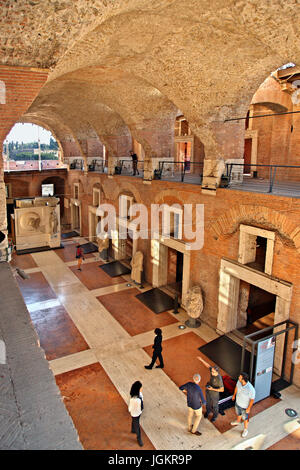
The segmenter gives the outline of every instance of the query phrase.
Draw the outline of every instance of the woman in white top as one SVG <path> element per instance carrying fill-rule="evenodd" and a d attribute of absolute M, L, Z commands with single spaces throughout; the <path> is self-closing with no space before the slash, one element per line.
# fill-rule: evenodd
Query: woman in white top
<path fill-rule="evenodd" d="M 143 396 L 141 391 L 142 389 L 142 383 L 136 380 L 131 387 L 130 394 L 131 397 L 129 403 L 128 409 L 131 415 L 132 419 L 132 425 L 131 432 L 137 434 L 137 440 L 140 446 L 143 446 L 143 443 L 141 439 L 141 434 L 139 421 L 143 408 Z"/>

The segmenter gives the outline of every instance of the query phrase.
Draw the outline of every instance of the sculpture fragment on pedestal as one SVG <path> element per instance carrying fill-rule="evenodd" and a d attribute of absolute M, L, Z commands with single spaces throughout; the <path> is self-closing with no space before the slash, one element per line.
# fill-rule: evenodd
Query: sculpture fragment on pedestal
<path fill-rule="evenodd" d="M 188 327 L 195 328 L 199 327 L 201 324 L 199 317 L 201 316 L 203 309 L 203 299 L 201 287 L 196 285 L 189 290 L 187 294 L 186 301 L 186 305 L 185 303 L 187 313 L 190 318 L 185 323 Z"/>
<path fill-rule="evenodd" d="M 108 261 L 108 257 L 109 239 L 108 235 L 105 231 L 97 236 L 98 251 L 99 255 L 99 259 L 101 258 L 101 254 L 104 250 L 105 252 L 105 260 Z"/>

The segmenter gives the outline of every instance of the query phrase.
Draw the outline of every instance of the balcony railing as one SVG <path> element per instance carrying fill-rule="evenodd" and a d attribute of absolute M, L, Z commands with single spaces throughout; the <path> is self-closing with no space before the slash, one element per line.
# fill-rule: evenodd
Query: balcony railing
<path fill-rule="evenodd" d="M 300 197 L 300 165 L 274 165 L 250 164 L 228 163 L 226 166 L 226 174 L 223 179 L 223 186 L 227 186 L 232 189 L 236 189 L 280 195 L 295 197 Z"/>
<path fill-rule="evenodd" d="M 89 172 L 92 171 L 103 173 L 104 173 L 105 169 L 105 161 L 102 159 L 93 159 L 88 165 L 88 170 Z"/>
<path fill-rule="evenodd" d="M 128 176 L 138 176 L 143 177 L 144 173 L 144 162 L 142 161 L 138 161 L 137 163 L 136 172 L 134 172 L 133 161 L 128 159 L 119 159 L 116 164 L 115 169 L 115 174 L 123 175 Z"/>
<path fill-rule="evenodd" d="M 195 184 L 201 184 L 203 176 L 203 162 L 181 162 L 163 161 L 159 161 L 159 167 L 154 173 L 154 179 L 159 179 L 168 181 L 172 181 L 188 183 Z"/>
<path fill-rule="evenodd" d="M 82 158 L 74 158 L 70 164 L 70 170 L 83 170 L 84 168 L 84 162 Z"/>

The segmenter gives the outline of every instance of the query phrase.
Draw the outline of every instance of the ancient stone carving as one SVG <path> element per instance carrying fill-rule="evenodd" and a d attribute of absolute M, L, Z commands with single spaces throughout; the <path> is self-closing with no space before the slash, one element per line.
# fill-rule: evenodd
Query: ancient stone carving
<path fill-rule="evenodd" d="M 132 266 L 131 274 L 131 278 L 135 283 L 140 284 L 142 283 L 143 260 L 143 254 L 141 251 L 137 251 L 133 257 L 131 261 L 131 268 Z"/>
<path fill-rule="evenodd" d="M 55 248 L 60 246 L 60 212 L 59 199 L 55 198 L 47 198 L 47 201 L 42 201 L 41 198 L 35 198 L 31 200 L 30 199 L 31 205 L 26 207 L 29 200 L 22 200 L 18 201 L 20 207 L 16 207 L 14 211 L 14 218 L 13 220 L 15 237 L 14 242 L 17 250 L 29 249 L 39 247 L 46 247 Z"/>
<path fill-rule="evenodd" d="M 196 285 L 189 290 L 186 297 L 186 303 L 185 303 L 187 314 L 189 315 L 190 319 L 185 322 L 187 326 L 194 328 L 198 327 L 202 324 L 198 319 L 202 313 L 203 309 L 203 300 L 201 287 Z"/>
<path fill-rule="evenodd" d="M 98 248 L 99 258 L 101 257 L 101 254 L 103 250 L 108 250 L 109 246 L 109 237 L 107 233 L 105 232 L 101 232 L 103 233 L 98 234 L 97 239 Z M 108 253 L 107 251 L 106 256 L 107 262 L 108 260 Z"/>
<path fill-rule="evenodd" d="M 51 213 L 50 217 L 50 221 L 51 231 L 53 235 L 57 234 L 58 230 L 58 220 L 55 208 L 54 208 Z"/>
<path fill-rule="evenodd" d="M 37 213 L 33 212 L 29 212 L 24 214 L 23 214 L 20 219 L 20 224 L 23 229 L 30 231 L 38 231 L 39 229 L 40 224 L 41 220 L 39 215 Z"/>

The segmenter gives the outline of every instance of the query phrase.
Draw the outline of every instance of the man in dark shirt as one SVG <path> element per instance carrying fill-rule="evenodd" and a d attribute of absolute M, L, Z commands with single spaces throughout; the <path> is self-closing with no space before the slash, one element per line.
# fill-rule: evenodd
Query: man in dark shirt
<path fill-rule="evenodd" d="M 136 154 L 132 151 L 131 150 L 130 154 L 132 158 L 133 170 L 133 176 L 135 176 L 137 171 L 138 175 L 139 175 L 139 172 L 137 167 L 138 163 L 138 158 Z"/>
<path fill-rule="evenodd" d="M 205 361 L 201 357 L 197 357 L 199 361 L 201 361 L 206 367 L 210 369 L 210 379 L 206 386 L 206 411 L 204 415 L 205 418 L 208 418 L 208 416 L 212 411 L 213 415 L 211 422 L 215 422 L 219 413 L 219 393 L 224 391 L 224 387 L 223 380 L 220 374 L 219 375 L 219 370 L 217 366 L 211 366 Z"/>
<path fill-rule="evenodd" d="M 202 416 L 202 404 L 206 404 L 202 391 L 199 385 L 201 378 L 199 374 L 195 374 L 193 377 L 193 382 L 188 382 L 178 388 L 183 391 L 187 394 L 188 418 L 188 431 L 196 435 L 200 436 L 202 434 L 197 430 L 201 420 Z M 195 419 L 194 424 L 192 424 L 193 418 L 195 414 Z"/>

